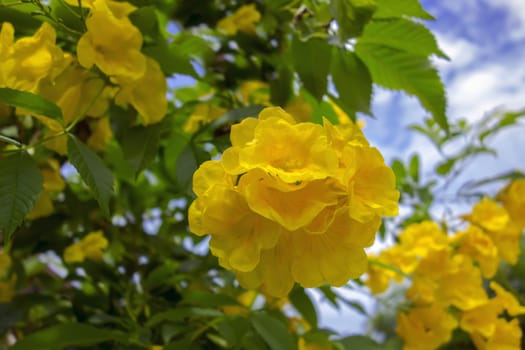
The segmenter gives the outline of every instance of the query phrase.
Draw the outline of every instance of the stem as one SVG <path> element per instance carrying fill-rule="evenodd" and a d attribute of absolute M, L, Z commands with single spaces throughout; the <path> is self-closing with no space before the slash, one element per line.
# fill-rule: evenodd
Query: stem
<path fill-rule="evenodd" d="M 0 134 L 0 141 L 3 141 L 7 143 L 15 146 L 19 148 L 23 148 L 24 146 L 23 144 L 11 138 Z"/>

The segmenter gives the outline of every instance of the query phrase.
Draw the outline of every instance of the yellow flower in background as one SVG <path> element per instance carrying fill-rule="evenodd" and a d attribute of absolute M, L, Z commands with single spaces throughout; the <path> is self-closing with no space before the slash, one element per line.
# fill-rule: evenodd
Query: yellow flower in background
<path fill-rule="evenodd" d="M 522 179 L 514 181 L 509 185 L 500 193 L 498 197 L 502 202 L 505 208 L 509 214 L 512 220 L 518 224 L 521 228 L 525 227 L 525 179 Z"/>
<path fill-rule="evenodd" d="M 496 273 L 499 266 L 499 260 L 498 249 L 490 237 L 479 228 L 475 226 L 470 226 L 467 230 L 457 233 L 454 237 L 452 241 L 458 243 L 458 253 L 468 255 L 479 264 L 483 277 L 488 278 L 492 278 Z"/>
<path fill-rule="evenodd" d="M 437 251 L 447 249 L 449 244 L 447 234 L 441 230 L 438 224 L 430 221 L 422 221 L 424 222 L 412 224 L 399 234 L 400 247 L 405 250 L 406 254 L 410 253 L 424 259 L 430 251 Z M 404 271 L 405 273 L 409 273 L 409 271 Z"/>
<path fill-rule="evenodd" d="M 86 68 L 96 65 L 105 75 L 133 79 L 138 79 L 146 73 L 146 57 L 140 52 L 143 40 L 141 32 L 132 24 L 127 15 L 136 8 L 128 4 L 125 8 L 115 5 L 119 3 L 109 0 L 94 0 L 89 16 L 86 21 L 87 32 L 81 37 L 77 45 L 77 53 L 80 64 Z"/>
<path fill-rule="evenodd" d="M 104 237 L 103 232 L 99 230 L 88 233 L 83 239 L 67 247 L 64 253 L 64 261 L 67 263 L 71 263 L 82 262 L 87 259 L 91 260 L 98 261 L 102 260 L 103 252 L 107 247 L 109 243 L 107 239 Z"/>
<path fill-rule="evenodd" d="M 381 222 L 380 215 L 397 211 L 392 194 L 394 184 L 380 155 L 373 149 L 371 163 L 362 159 L 354 164 L 333 149 L 357 147 L 364 150 L 361 157 L 366 157 L 366 149 L 372 149 L 361 138 L 363 134 L 348 130 L 355 125 L 327 127 L 311 123 L 300 123 L 279 107 L 269 107 L 262 110 L 257 118 L 247 118 L 231 128 L 231 147 L 224 152 L 221 160 L 205 162 L 193 175 L 193 189 L 197 197 L 189 209 L 190 230 L 198 235 L 211 234 L 210 251 L 218 257 L 220 265 L 235 272 L 241 285 L 248 289 L 260 289 L 269 296 L 285 297 L 296 281 L 304 287 L 316 287 L 326 282 L 338 286 L 344 285 L 349 279 L 358 277 L 366 271 L 368 264 L 364 248 L 371 245 Z M 360 196 L 370 214 L 355 220 L 352 207 L 354 196 Z M 378 187 L 365 185 L 372 179 L 382 182 Z M 380 179 L 366 175 L 381 175 Z"/>
<path fill-rule="evenodd" d="M 87 141 L 88 146 L 97 151 L 101 152 L 105 150 L 107 145 L 111 139 L 113 135 L 111 128 L 110 123 L 108 118 L 102 118 L 93 120 L 90 124 L 91 134 Z"/>
<path fill-rule="evenodd" d="M 474 206 L 471 214 L 464 217 L 471 222 L 478 225 L 484 229 L 490 231 L 500 231 L 506 228 L 510 220 L 510 218 L 506 210 L 495 202 L 487 197 L 484 197 L 482 201 L 478 203 Z"/>
<path fill-rule="evenodd" d="M 11 266 L 12 262 L 11 258 L 8 254 L 3 251 L 0 251 L 0 279 L 6 276 Z"/>
<path fill-rule="evenodd" d="M 510 316 L 516 316 L 525 314 L 525 306 L 521 306 L 517 298 L 512 294 L 506 290 L 495 281 L 490 281 L 490 288 L 497 294 L 494 298 L 495 302 L 499 305 L 501 305 L 502 309 L 505 309 Z"/>
<path fill-rule="evenodd" d="M 435 305 L 427 307 L 418 307 L 411 310 L 407 313 L 399 313 L 397 319 L 397 327 L 396 332 L 404 341 L 404 350 L 433 350 L 437 349 L 451 339 L 452 332 L 458 325 L 457 320 L 445 310 Z"/>
<path fill-rule="evenodd" d="M 51 195 L 51 193 L 64 191 L 65 183 L 60 173 L 60 163 L 54 159 L 49 159 L 41 166 L 41 171 L 44 181 L 43 186 L 44 190 L 37 200 L 32 210 L 27 214 L 26 219 L 32 220 L 51 215 L 54 211 L 54 207 Z"/>
<path fill-rule="evenodd" d="M 493 335 L 496 327 L 496 323 L 499 315 L 503 309 L 494 299 L 490 299 L 485 303 L 470 310 L 461 312 L 460 317 L 460 327 L 466 332 L 470 334 L 475 334 L 477 333 L 487 338 Z"/>
<path fill-rule="evenodd" d="M 183 127 L 183 130 L 187 133 L 193 133 L 197 131 L 202 125 L 208 124 L 217 119 L 226 113 L 228 111 L 225 109 L 214 105 L 214 104 L 207 102 L 209 103 L 201 103 L 197 105 L 195 109 L 186 122 Z"/>
<path fill-rule="evenodd" d="M 247 4 L 249 5 L 244 5 L 235 11 L 235 13 L 220 20 L 217 25 L 217 29 L 227 35 L 234 35 L 238 32 L 249 34 L 255 34 L 256 24 L 261 20 L 261 14 L 257 10 L 255 4 Z"/>
<path fill-rule="evenodd" d="M 259 105 L 270 106 L 270 90 L 269 85 L 265 82 L 257 80 L 245 80 L 247 81 L 242 81 L 239 87 L 237 96 L 242 103 L 246 105 Z"/>
<path fill-rule="evenodd" d="M 151 58 L 146 57 L 146 67 L 143 75 L 136 79 L 130 79 L 126 77 L 116 77 L 115 81 L 121 86 L 115 98 L 115 102 L 119 105 L 130 104 L 138 111 L 143 124 L 146 125 L 156 123 L 163 119 L 167 111 L 167 101 L 166 97 L 167 89 L 167 85 L 165 77 L 158 63 Z"/>
<path fill-rule="evenodd" d="M 62 50 L 55 44 L 56 38 L 56 33 L 52 26 L 48 23 L 44 22 L 33 36 L 21 38 L 15 41 L 14 38 L 14 27 L 8 22 L 3 22 L 0 34 L 0 57 L 2 61 L 0 68 L 0 87 L 7 87 L 20 90 L 35 92 L 40 81 L 47 77 L 53 79 L 63 68 L 65 62 Z"/>
<path fill-rule="evenodd" d="M 314 110 L 312 106 L 300 95 L 294 98 L 288 103 L 284 109 L 288 113 L 293 116 L 299 122 L 305 122 L 310 121 Z"/>
<path fill-rule="evenodd" d="M 488 337 L 484 337 L 482 334 L 476 333 L 470 333 L 471 337 L 477 349 L 482 350 L 521 350 L 521 340 L 522 334 L 519 321 L 516 319 L 509 321 L 500 318 L 495 320 L 494 331 L 492 335 Z"/>

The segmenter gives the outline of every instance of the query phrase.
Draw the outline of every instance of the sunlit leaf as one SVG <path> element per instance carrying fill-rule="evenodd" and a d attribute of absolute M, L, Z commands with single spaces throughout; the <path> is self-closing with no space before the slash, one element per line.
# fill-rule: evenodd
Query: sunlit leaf
<path fill-rule="evenodd" d="M 0 88 L 0 102 L 10 106 L 16 107 L 35 114 L 55 119 L 63 123 L 62 114 L 61 110 L 57 105 L 46 99 L 38 95 L 31 93 L 31 92 L 15 90 L 10 88 Z"/>

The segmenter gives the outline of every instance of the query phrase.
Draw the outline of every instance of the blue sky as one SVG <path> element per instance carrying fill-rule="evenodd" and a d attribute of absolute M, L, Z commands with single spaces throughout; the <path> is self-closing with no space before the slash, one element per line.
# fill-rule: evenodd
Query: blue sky
<path fill-rule="evenodd" d="M 450 57 L 450 61 L 436 59 L 435 63 L 446 86 L 448 98 L 448 119 L 466 118 L 471 121 L 477 121 L 484 115 L 498 108 L 507 109 L 522 109 L 525 105 L 525 0 L 469 0 L 447 1 L 422 0 L 423 5 L 437 20 L 425 23 L 436 36 L 441 49 Z M 373 109 L 376 119 L 367 118 L 365 132 L 371 143 L 380 149 L 388 162 L 394 157 L 408 159 L 415 151 L 422 155 L 424 172 L 430 174 L 441 157 L 426 139 L 414 133 L 407 132 L 407 125 L 422 121 L 427 114 L 416 99 L 403 94 L 375 88 L 374 94 Z M 466 168 L 462 180 L 476 179 L 514 169 L 525 170 L 525 131 L 523 125 L 502 132 L 501 136 L 494 138 L 491 144 L 498 150 L 498 157 L 483 156 Z M 366 328 L 366 318 L 347 308 L 337 311 L 320 302 L 321 325 L 345 334 L 362 333 Z M 365 291 L 352 293 L 340 288 L 341 293 L 364 303 L 372 310 L 372 304 Z"/>

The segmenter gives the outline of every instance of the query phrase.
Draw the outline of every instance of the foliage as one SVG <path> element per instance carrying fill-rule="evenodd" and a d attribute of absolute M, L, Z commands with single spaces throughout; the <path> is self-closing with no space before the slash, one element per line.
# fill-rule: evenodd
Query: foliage
<path fill-rule="evenodd" d="M 433 19 L 416 0 L 356 0 L 196 1 L 30 0 L 0 0 L 0 243 L 0 332 L 3 343 L 17 349 L 91 348 L 96 349 L 352 349 L 401 348 L 399 338 L 393 337 L 380 345 L 367 336 L 343 337 L 320 327 L 317 307 L 303 287 L 314 287 L 337 308 L 345 304 L 360 310 L 361 305 L 338 294 L 326 281 L 342 286 L 365 271 L 363 247 L 371 244 L 381 217 L 397 213 L 397 195 L 392 174 L 378 150 L 370 146 L 355 123 L 358 113 L 371 115 L 372 92 L 378 85 L 415 96 L 432 117 L 413 129 L 428 136 L 439 148 L 462 137 L 473 135 L 457 153 L 445 155 L 435 177 L 429 180 L 420 175 L 420 158 L 415 154 L 407 165 L 397 159 L 392 165 L 402 204 L 413 209 L 408 216 L 384 220 L 382 234 L 431 217 L 437 181 L 445 183 L 461 172 L 461 163 L 490 150 L 487 142 L 494 133 L 518 122 L 524 111 L 489 116 L 478 125 L 448 122 L 444 87 L 431 61 L 432 56 L 447 58 L 421 20 Z M 300 195 L 285 209 L 279 199 L 259 207 L 250 202 L 250 214 L 273 218 L 288 231 L 323 227 L 299 251 L 324 242 L 321 233 L 343 231 L 347 221 L 327 227 L 335 218 L 369 226 L 367 237 L 351 237 L 338 249 L 349 249 L 361 258 L 355 272 L 336 264 L 341 259 L 348 264 L 343 251 L 302 256 L 302 272 L 309 270 L 312 255 L 325 263 L 318 274 L 297 273 L 282 292 L 242 289 L 236 279 L 247 267 L 217 253 L 219 244 L 229 254 L 241 240 L 220 238 L 220 228 L 212 219 L 225 212 L 227 197 L 208 193 L 209 183 L 198 190 L 198 177 L 224 154 L 237 155 L 238 166 L 229 168 L 230 196 L 239 195 L 239 181 L 261 190 L 252 174 L 276 171 L 283 182 L 271 183 L 285 199 L 286 186 L 331 187 L 333 196 L 319 207 L 320 190 Z M 251 133 L 241 128 L 269 110 L 283 118 L 259 130 L 267 141 L 267 151 L 239 141 Z M 277 139 L 290 159 L 309 158 L 305 168 L 281 173 L 271 153 Z M 499 198 L 518 222 L 523 208 L 515 202 L 522 185 L 510 185 Z M 513 255 L 509 266 L 497 270 L 513 285 L 523 268 L 523 257 Z M 518 178 L 522 174 L 511 173 L 467 184 L 463 189 L 470 196 L 487 183 Z M 191 203 L 206 205 L 208 226 L 198 227 L 188 213 Z M 312 216 L 293 223 L 292 205 L 303 205 Z M 264 268 L 277 284 L 279 266 L 271 263 Z M 222 222 L 241 216 L 235 205 Z M 206 234 L 213 234 L 212 253 L 208 252 Z M 392 271 L 401 270 L 390 262 L 382 264 Z M 241 249 L 242 258 L 258 260 Z M 281 128 L 289 132 L 272 139 Z M 208 180 L 219 183 L 216 172 Z M 257 288 L 261 283 L 240 283 Z M 523 284 L 515 292 L 524 295 Z"/>

